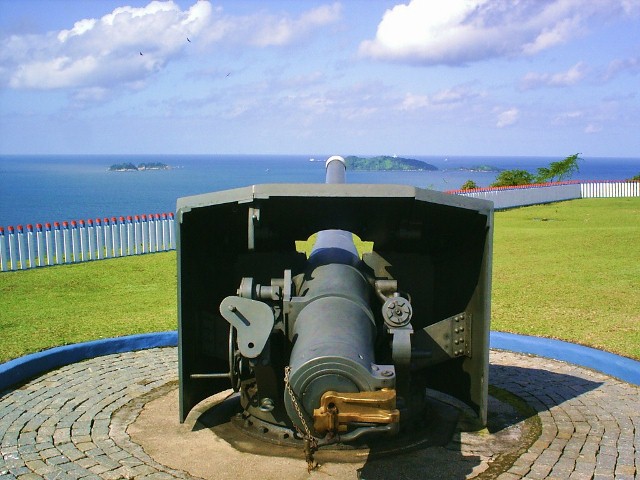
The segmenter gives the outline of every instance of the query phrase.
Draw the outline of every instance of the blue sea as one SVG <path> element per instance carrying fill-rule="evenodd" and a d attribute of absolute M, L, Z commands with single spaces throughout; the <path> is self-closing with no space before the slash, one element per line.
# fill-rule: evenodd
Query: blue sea
<path fill-rule="evenodd" d="M 324 183 L 324 161 L 329 155 L 24 155 L 18 156 L 0 155 L 0 226 L 19 225 L 143 214 L 175 212 L 176 199 L 180 197 L 261 183 Z M 435 165 L 439 171 L 409 172 L 347 172 L 347 183 L 402 184 L 443 191 L 460 188 L 466 180 L 472 179 L 480 186 L 489 186 L 498 174 L 456 170 L 481 165 L 490 165 L 502 169 L 524 169 L 532 172 L 562 158 L 540 157 L 479 157 L 409 156 Z M 585 158 L 572 179 L 591 180 L 624 180 L 640 174 L 640 158 Z M 170 170 L 127 172 L 108 172 L 109 165 L 123 163 L 161 162 L 172 166 Z"/>

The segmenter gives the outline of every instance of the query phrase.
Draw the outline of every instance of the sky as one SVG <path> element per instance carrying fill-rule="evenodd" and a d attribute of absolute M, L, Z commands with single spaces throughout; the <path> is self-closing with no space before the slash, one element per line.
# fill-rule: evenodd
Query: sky
<path fill-rule="evenodd" d="M 640 0 L 415 0 L 399 1 L 203 0 L 145 1 L 123 0 L 0 0 L 0 154 L 345 154 L 550 156 L 563 158 L 577 152 L 590 157 L 640 157 Z"/>

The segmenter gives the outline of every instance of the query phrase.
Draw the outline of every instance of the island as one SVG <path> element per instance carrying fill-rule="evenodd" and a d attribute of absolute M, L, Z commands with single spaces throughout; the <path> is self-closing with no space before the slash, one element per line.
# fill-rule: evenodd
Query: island
<path fill-rule="evenodd" d="M 469 167 L 462 167 L 451 169 L 454 171 L 470 172 L 491 173 L 498 173 L 503 170 L 495 166 L 487 165 L 476 165 Z"/>
<path fill-rule="evenodd" d="M 368 158 L 356 156 L 348 156 L 344 158 L 348 170 L 388 171 L 437 171 L 437 167 L 428 163 L 418 160 L 393 156 L 377 156 Z"/>
<path fill-rule="evenodd" d="M 169 165 L 159 162 L 153 162 L 141 163 L 136 166 L 136 165 L 130 162 L 123 163 L 115 164 L 111 165 L 108 170 L 118 172 L 138 171 L 155 170 L 168 170 L 171 168 Z"/>

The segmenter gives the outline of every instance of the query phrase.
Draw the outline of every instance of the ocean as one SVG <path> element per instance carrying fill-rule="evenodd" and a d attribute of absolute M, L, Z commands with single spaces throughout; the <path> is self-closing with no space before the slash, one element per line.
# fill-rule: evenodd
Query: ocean
<path fill-rule="evenodd" d="M 274 183 L 324 183 L 324 161 L 329 155 L 18 155 L 0 155 L 0 226 L 10 226 L 146 214 L 175 212 L 176 198 L 255 184 Z M 488 164 L 501 169 L 522 169 L 535 172 L 537 168 L 562 159 L 548 157 L 406 156 L 428 162 L 438 167 L 439 171 L 409 172 L 347 172 L 347 183 L 402 184 L 443 191 L 460 188 L 465 181 L 471 179 L 481 187 L 488 186 L 495 180 L 497 173 L 462 171 L 456 169 Z M 590 180 L 624 180 L 640 174 L 640 158 L 585 158 L 579 163 L 580 169 L 571 179 Z M 123 163 L 161 162 L 172 166 L 170 170 L 127 172 L 108 172 L 109 165 Z"/>

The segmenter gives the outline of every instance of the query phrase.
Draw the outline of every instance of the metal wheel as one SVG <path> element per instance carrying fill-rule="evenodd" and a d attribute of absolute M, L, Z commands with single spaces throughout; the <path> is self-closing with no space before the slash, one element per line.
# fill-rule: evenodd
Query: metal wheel
<path fill-rule="evenodd" d="M 241 382 L 240 373 L 242 366 L 242 358 L 237 345 L 237 330 L 232 326 L 230 326 L 229 337 L 228 352 L 229 374 L 232 389 L 237 393 L 240 389 Z"/>

